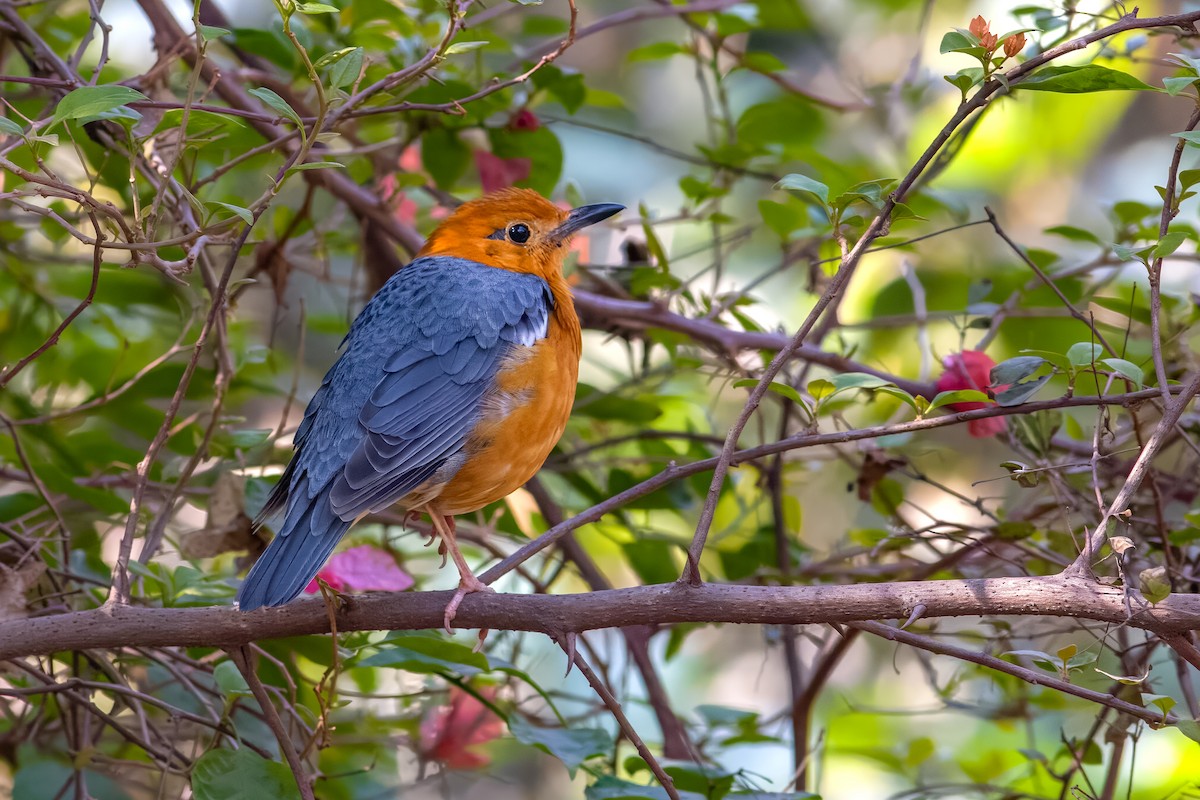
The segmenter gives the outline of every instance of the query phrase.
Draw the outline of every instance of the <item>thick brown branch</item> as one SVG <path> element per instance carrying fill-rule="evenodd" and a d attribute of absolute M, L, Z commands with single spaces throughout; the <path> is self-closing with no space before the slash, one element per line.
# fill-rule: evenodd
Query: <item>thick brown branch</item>
<path fill-rule="evenodd" d="M 1176 594 L 1153 606 L 1134 603 L 1129 617 L 1123 591 L 1084 579 L 1053 576 L 801 587 L 725 585 L 658 585 L 567 595 L 469 594 L 455 620 L 460 627 L 549 633 L 560 639 L 570 633 L 623 626 L 687 622 L 771 624 L 805 624 L 907 618 L 917 605 L 925 606 L 923 618 L 986 615 L 1059 616 L 1130 625 L 1166 635 L 1200 628 L 1200 596 Z M 0 623 L 0 660 L 89 648 L 106 649 L 142 646 L 219 646 L 229 648 L 261 639 L 329 632 L 330 622 L 324 602 L 308 598 L 283 607 L 244 613 L 229 607 L 189 608 L 146 608 L 120 606 Z M 451 591 L 366 595 L 352 597 L 336 618 L 338 631 L 440 629 Z"/>

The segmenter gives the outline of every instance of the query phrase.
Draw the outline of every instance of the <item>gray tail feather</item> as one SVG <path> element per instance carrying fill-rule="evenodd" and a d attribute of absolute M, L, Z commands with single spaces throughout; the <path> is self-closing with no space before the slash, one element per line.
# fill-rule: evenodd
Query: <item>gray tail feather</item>
<path fill-rule="evenodd" d="M 289 509 L 286 520 L 263 554 L 254 564 L 238 592 L 237 601 L 240 610 L 247 611 L 266 606 L 277 606 L 288 602 L 300 594 L 321 568 L 352 523 L 341 519 L 331 510 L 327 491 L 322 491 L 308 501 L 307 507 L 296 520 L 295 509 Z"/>

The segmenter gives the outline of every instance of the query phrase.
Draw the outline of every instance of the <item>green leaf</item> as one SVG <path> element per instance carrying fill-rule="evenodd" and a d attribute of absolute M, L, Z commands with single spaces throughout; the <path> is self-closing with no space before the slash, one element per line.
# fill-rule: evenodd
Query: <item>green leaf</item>
<path fill-rule="evenodd" d="M 772 381 L 768 387 L 769 391 L 798 403 L 806 405 L 804 400 L 795 388 L 787 384 L 776 381 Z M 759 381 L 755 379 L 750 378 L 746 379 L 741 379 L 733 383 L 734 388 L 752 388 L 758 385 Z"/>
<path fill-rule="evenodd" d="M 1153 258 L 1164 258 L 1170 255 L 1177 250 L 1188 237 L 1186 233 L 1182 231 L 1169 231 L 1166 235 L 1161 238 L 1153 250 L 1151 254 Z"/>
<path fill-rule="evenodd" d="M 1104 352 L 1101 346 L 1092 342 L 1079 342 L 1072 345 L 1067 351 L 1066 356 L 1071 365 L 1075 367 L 1086 367 L 1092 365 Z"/>
<path fill-rule="evenodd" d="M 1200 744 L 1200 721 L 1192 720 L 1181 720 L 1176 724 L 1179 731 L 1189 738 Z"/>
<path fill-rule="evenodd" d="M 356 81 L 361 73 L 364 61 L 364 51 L 362 47 L 355 47 L 343 56 L 333 62 L 333 66 L 329 73 L 330 79 L 330 85 L 334 88 L 340 88 L 351 85 Z"/>
<path fill-rule="evenodd" d="M 668 41 L 659 41 L 634 49 L 627 54 L 626 59 L 629 63 L 658 60 L 688 53 L 688 49 L 679 43 Z"/>
<path fill-rule="evenodd" d="M 1060 225 L 1045 229 L 1046 233 L 1060 236 L 1073 241 L 1079 241 L 1102 245 L 1102 241 L 1094 234 L 1089 231 L 1077 227 L 1066 225 Z"/>
<path fill-rule="evenodd" d="M 0 116 L 0 134 L 7 134 L 20 136 L 24 136 L 24 132 L 23 127 L 8 118 Z"/>
<path fill-rule="evenodd" d="M 785 176 L 775 184 L 774 188 L 786 190 L 804 199 L 815 199 L 820 205 L 824 206 L 828 204 L 829 194 L 828 186 L 807 176 L 797 173 L 793 173 Z"/>
<path fill-rule="evenodd" d="M 264 759 L 245 746 L 235 751 L 222 749 L 210 750 L 198 759 L 193 767 L 191 775 L 191 787 L 196 800 L 259 800 L 263 798 L 276 798 L 280 800 L 291 800 L 300 796 L 296 781 L 288 767 L 281 763 Z"/>
<path fill-rule="evenodd" d="M 577 768 L 590 758 L 609 754 L 613 746 L 612 737 L 606 731 L 596 728 L 582 727 L 565 729 L 535 727 L 514 713 L 508 720 L 509 729 L 516 739 L 525 744 L 537 747 L 562 761 L 573 777 Z"/>
<path fill-rule="evenodd" d="M 340 168 L 345 169 L 346 165 L 338 162 L 330 161 L 315 161 L 311 162 L 307 162 L 293 166 L 290 171 L 295 172 L 309 171 L 321 169 Z"/>
<path fill-rule="evenodd" d="M 994 402 L 982 391 L 966 389 L 940 392 L 931 401 L 927 411 L 931 411 L 950 404 L 965 402 L 990 404 Z"/>
<path fill-rule="evenodd" d="M 1015 85 L 1017 89 L 1063 93 L 1084 93 L 1115 90 L 1148 90 L 1152 88 L 1132 75 L 1095 64 L 1078 66 L 1052 66 L 1039 69 Z"/>
<path fill-rule="evenodd" d="M 252 695 L 252 693 L 241 672 L 232 661 L 226 660 L 217 664 L 213 671 L 214 680 L 224 696 L 228 698 L 233 698 Z"/>
<path fill-rule="evenodd" d="M 454 42 L 446 49 L 445 54 L 450 55 L 458 54 L 476 50 L 489 44 L 489 41 L 483 40 L 472 41 Z"/>
<path fill-rule="evenodd" d="M 207 201 L 204 205 L 220 207 L 233 213 L 248 225 L 253 225 L 253 216 L 251 211 L 246 208 L 232 204 L 219 201 Z"/>
<path fill-rule="evenodd" d="M 1144 371 L 1138 365 L 1124 359 L 1116 358 L 1104 358 L 1101 362 L 1122 376 L 1128 379 L 1134 383 L 1139 390 L 1144 386 Z"/>
<path fill-rule="evenodd" d="M 258 87 L 247 91 L 261 100 L 282 117 L 291 120 L 302 132 L 304 129 L 303 122 L 297 113 L 283 98 L 271 89 L 264 87 Z"/>
<path fill-rule="evenodd" d="M 990 372 L 990 379 L 991 385 L 996 386 L 1014 384 L 1036 372 L 1047 360 L 1036 356 L 1018 356 L 1004 361 L 992 368 Z"/>
<path fill-rule="evenodd" d="M 221 27 L 201 24 L 198 28 L 197 31 L 205 42 L 212 41 L 231 34 L 231 30 Z"/>
<path fill-rule="evenodd" d="M 915 410 L 919 410 L 916 398 L 908 392 L 895 386 L 886 387 L 879 387 L 877 391 L 895 398 L 906 404 Z"/>
<path fill-rule="evenodd" d="M 1172 136 L 1183 139 L 1189 144 L 1200 145 L 1200 131 L 1185 131 L 1182 132 L 1171 134 Z"/>
<path fill-rule="evenodd" d="M 1172 96 L 1176 96 L 1186 89 L 1194 84 L 1197 80 L 1196 76 L 1188 77 L 1168 77 L 1163 79 L 1163 84 L 1167 94 Z"/>
<path fill-rule="evenodd" d="M 1150 704 L 1159 708 L 1164 716 L 1169 713 L 1176 704 L 1176 700 L 1172 697 L 1165 695 L 1146 693 L 1142 693 L 1141 698 L 1144 702 L 1148 701 Z"/>
<path fill-rule="evenodd" d="M 944 34 L 939 47 L 939 52 L 942 54 L 952 53 L 979 46 L 979 41 L 972 35 L 966 32 L 957 30 L 953 30 Z"/>
<path fill-rule="evenodd" d="M 832 377 L 831 381 L 837 392 L 853 389 L 876 389 L 888 386 L 894 386 L 894 383 L 878 376 L 865 373 L 852 372 L 838 374 Z"/>
<path fill-rule="evenodd" d="M 1167 598 L 1171 594 L 1172 588 L 1165 566 L 1157 566 L 1140 571 L 1139 582 L 1141 592 L 1150 603 L 1156 604 Z"/>
<path fill-rule="evenodd" d="M 137 90 L 121 85 L 100 85 L 81 87 L 70 92 L 59 101 L 52 118 L 46 130 L 65 120 L 79 119 L 94 116 L 120 107 L 131 102 L 148 100 L 147 96 Z"/>
<path fill-rule="evenodd" d="M 413 635 L 390 636 L 378 645 L 380 651 L 358 662 L 358 666 L 369 667 L 390 667 L 423 674 L 443 674 L 448 672 L 465 677 L 470 677 L 490 669 L 487 657 L 462 644 L 442 637 Z"/>
<path fill-rule="evenodd" d="M 336 7 L 325 3 L 311 2 L 302 2 L 296 4 L 296 9 L 301 13 L 312 15 L 316 15 L 330 13 L 338 13 L 341 11 Z"/>
<path fill-rule="evenodd" d="M 1038 666 L 1046 670 L 1054 672 L 1058 672 L 1062 666 L 1061 660 L 1056 658 L 1048 653 L 1042 651 L 1029 649 L 1020 649 L 1003 652 L 1001 655 L 1006 656 L 1011 656 L 1024 657 L 1028 658 Z"/>
<path fill-rule="evenodd" d="M 807 385 L 806 390 L 815 400 L 820 401 L 834 394 L 836 389 L 833 383 L 824 379 L 815 379 Z"/>
<path fill-rule="evenodd" d="M 1188 170 L 1183 170 L 1178 173 L 1178 178 L 1182 192 L 1185 191 L 1200 182 L 1200 169 L 1190 169 Z"/>

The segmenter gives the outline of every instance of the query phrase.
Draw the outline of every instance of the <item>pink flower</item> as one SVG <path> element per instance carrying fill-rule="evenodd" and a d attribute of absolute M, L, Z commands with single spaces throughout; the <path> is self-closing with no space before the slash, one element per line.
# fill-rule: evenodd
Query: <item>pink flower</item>
<path fill-rule="evenodd" d="M 428 712 L 420 724 L 420 754 L 425 759 L 438 761 L 452 769 L 475 769 L 490 764 L 490 756 L 469 749 L 497 738 L 504 732 L 504 721 L 470 693 L 452 686 L 449 692 L 449 702 Z M 481 689 L 479 693 L 491 700 L 495 695 L 495 689 Z"/>
<path fill-rule="evenodd" d="M 484 193 L 488 193 L 513 186 L 517 182 L 527 179 L 531 171 L 531 160 L 527 158 L 502 159 L 490 152 L 478 149 L 474 154 L 475 161 Z"/>
<path fill-rule="evenodd" d="M 990 371 L 996 364 L 987 354 L 980 351 L 969 350 L 946 356 L 943 360 L 944 371 L 936 385 L 938 392 L 962 390 L 974 390 L 990 394 L 989 390 L 1002 391 L 1006 386 L 994 387 L 990 386 Z M 968 432 L 972 437 L 985 438 L 994 436 L 1005 430 L 1005 421 L 1002 416 L 968 421 Z M 979 401 L 949 403 L 949 408 L 958 411 L 970 411 L 988 407 L 993 404 Z"/>
<path fill-rule="evenodd" d="M 373 545 L 361 545 L 334 555 L 317 576 L 337 592 L 347 589 L 363 591 L 404 591 L 414 584 L 413 578 L 400 568 L 391 554 Z M 320 591 L 315 578 L 305 589 L 306 594 Z"/>

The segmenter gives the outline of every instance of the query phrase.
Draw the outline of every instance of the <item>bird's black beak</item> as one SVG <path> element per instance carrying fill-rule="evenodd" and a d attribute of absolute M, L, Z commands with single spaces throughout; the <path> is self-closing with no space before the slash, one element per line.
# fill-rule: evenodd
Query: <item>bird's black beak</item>
<path fill-rule="evenodd" d="M 567 219 L 550 233 L 548 239 L 557 244 L 561 244 L 581 229 L 606 219 L 625 209 L 621 204 L 607 203 L 601 203 L 577 207 L 569 212 Z"/>

